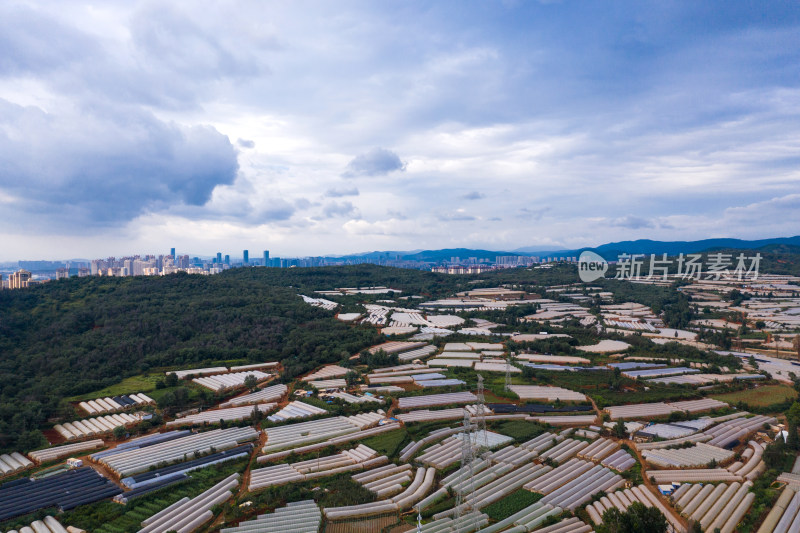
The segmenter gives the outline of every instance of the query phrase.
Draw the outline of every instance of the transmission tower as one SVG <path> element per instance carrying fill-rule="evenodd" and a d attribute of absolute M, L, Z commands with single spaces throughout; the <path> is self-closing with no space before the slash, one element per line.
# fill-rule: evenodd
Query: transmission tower
<path fill-rule="evenodd" d="M 505 374 L 505 391 L 510 391 L 511 381 L 511 356 L 510 354 L 506 357 Z"/>
<path fill-rule="evenodd" d="M 464 413 L 462 438 L 461 459 L 461 466 L 460 487 L 456 492 L 454 520 L 458 520 L 462 516 L 464 507 L 468 506 L 468 499 L 463 498 L 466 491 L 471 496 L 474 490 L 474 461 L 472 424 L 471 424 L 469 411 L 465 408 Z M 463 482 L 466 477 L 467 483 Z"/>
<path fill-rule="evenodd" d="M 488 452 L 488 439 L 486 429 L 486 423 L 485 418 L 486 412 L 485 408 L 484 387 L 484 381 L 482 375 L 478 374 L 477 379 L 477 398 L 476 411 L 477 423 L 476 447 L 481 448 Z M 479 436 L 482 442 L 477 442 Z"/>

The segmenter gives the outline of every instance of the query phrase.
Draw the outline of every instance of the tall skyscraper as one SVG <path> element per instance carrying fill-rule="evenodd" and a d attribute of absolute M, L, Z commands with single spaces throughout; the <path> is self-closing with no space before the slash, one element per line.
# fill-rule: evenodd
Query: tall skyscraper
<path fill-rule="evenodd" d="M 264 262 L 263 265 L 265 266 L 269 266 L 269 251 L 267 250 L 266 249 L 263 253 L 263 258 Z"/>
<path fill-rule="evenodd" d="M 171 248 L 171 254 L 170 254 L 174 259 L 176 256 L 176 248 L 172 247 L 174 248 Z"/>
<path fill-rule="evenodd" d="M 243 264 L 247 265 L 248 263 L 249 265 L 249 251 L 245 249 L 244 251 L 243 249 Z"/>
<path fill-rule="evenodd" d="M 221 252 L 218 252 L 216 256 L 216 263 L 221 263 L 222 261 L 222 256 Z"/>
<path fill-rule="evenodd" d="M 230 265 L 230 255 L 225 254 L 224 262 L 226 265 Z"/>

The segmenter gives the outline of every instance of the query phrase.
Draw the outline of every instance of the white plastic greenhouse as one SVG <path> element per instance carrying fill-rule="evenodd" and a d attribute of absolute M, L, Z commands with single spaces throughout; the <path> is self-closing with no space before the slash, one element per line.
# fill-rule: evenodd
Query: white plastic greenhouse
<path fill-rule="evenodd" d="M 39 463 L 50 461 L 78 453 L 102 447 L 105 443 L 101 440 L 97 439 L 78 443 L 60 446 L 29 452 L 28 456 L 35 461 Z"/>
<path fill-rule="evenodd" d="M 250 404 L 275 402 L 280 400 L 287 393 L 288 389 L 286 385 L 279 384 L 266 387 L 260 391 L 233 398 L 232 399 L 220 404 L 220 408 L 233 407 Z"/>
<path fill-rule="evenodd" d="M 248 419 L 253 416 L 254 409 L 258 409 L 262 413 L 267 413 L 276 407 L 277 403 L 265 403 L 252 406 L 236 407 L 232 408 L 211 410 L 175 419 L 166 423 L 167 427 L 175 426 L 213 424 L 218 423 L 222 420 L 227 422 L 230 421 L 239 421 Z"/>
<path fill-rule="evenodd" d="M 285 507 L 278 508 L 272 513 L 259 515 L 256 519 L 242 522 L 236 527 L 221 529 L 221 533 L 296 533 L 317 532 L 321 524 L 322 514 L 316 503 L 312 499 L 288 503 Z"/>
<path fill-rule="evenodd" d="M 191 435 L 149 446 L 125 451 L 121 453 L 97 459 L 123 477 L 146 471 L 152 466 L 194 458 L 195 453 L 204 454 L 231 449 L 244 442 L 252 441 L 258 439 L 258 432 L 250 427 L 240 428 L 218 429 Z"/>
<path fill-rule="evenodd" d="M 204 524 L 213 518 L 212 508 L 230 499 L 234 495 L 231 491 L 238 487 L 240 475 L 236 473 L 231 475 L 196 497 L 192 499 L 185 498 L 150 517 L 142 521 L 142 529 L 137 533 L 158 533 L 175 530 L 179 533 L 189 533 L 198 529 Z"/>

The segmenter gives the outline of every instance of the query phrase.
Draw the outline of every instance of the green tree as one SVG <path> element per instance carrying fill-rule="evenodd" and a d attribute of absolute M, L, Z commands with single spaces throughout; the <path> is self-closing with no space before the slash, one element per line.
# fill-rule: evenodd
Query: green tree
<path fill-rule="evenodd" d="M 170 373 L 166 375 L 165 383 L 167 387 L 175 387 L 178 383 L 179 380 L 177 375 L 174 373 Z"/>
<path fill-rule="evenodd" d="M 345 379 L 348 387 L 351 387 L 355 385 L 359 378 L 359 374 L 357 372 L 353 371 L 348 371 L 345 376 Z"/>
<path fill-rule="evenodd" d="M 184 387 L 178 387 L 174 389 L 175 405 L 178 407 L 182 407 L 186 405 L 189 401 L 189 390 Z"/>
<path fill-rule="evenodd" d="M 254 425 L 255 425 L 262 421 L 264 417 L 264 413 L 259 409 L 258 405 L 253 406 L 252 417 L 252 421 Z"/>
<path fill-rule="evenodd" d="M 617 508 L 612 508 L 604 512 L 602 517 L 603 521 L 596 529 L 597 533 L 666 533 L 668 528 L 668 523 L 665 517 L 661 511 L 654 507 L 647 507 L 639 502 L 635 502 L 624 512 L 620 512 Z"/>
<path fill-rule="evenodd" d="M 37 430 L 30 430 L 21 434 L 18 440 L 19 449 L 23 451 L 29 451 L 47 447 L 48 442 L 41 431 Z"/>
<path fill-rule="evenodd" d="M 767 445 L 763 453 L 763 459 L 768 469 L 781 469 L 785 467 L 786 457 L 791 455 L 793 458 L 794 454 L 790 449 L 789 451 L 787 444 L 780 438 L 776 438 L 773 442 Z"/>
<path fill-rule="evenodd" d="M 788 434 L 786 442 L 789 449 L 794 450 L 800 449 L 800 440 L 798 437 L 798 424 L 800 424 L 800 402 L 795 401 L 786 413 L 786 430 Z"/>
<path fill-rule="evenodd" d="M 177 403 L 174 391 L 167 391 L 159 398 L 157 403 L 159 408 L 163 409 L 175 406 Z"/>
<path fill-rule="evenodd" d="M 622 439 L 627 437 L 627 432 L 626 427 L 624 421 L 620 419 L 617 422 L 614 427 L 613 432 L 616 437 Z"/>
<path fill-rule="evenodd" d="M 125 437 L 126 433 L 126 431 L 125 427 L 120 425 L 115 427 L 112 432 L 114 437 L 117 441 L 121 440 Z"/>
<path fill-rule="evenodd" d="M 213 397 L 211 391 L 205 388 L 206 387 L 202 387 L 197 390 L 197 396 L 200 401 L 202 408 L 209 404 L 213 402 Z"/>
<path fill-rule="evenodd" d="M 244 384 L 246 388 L 252 392 L 256 390 L 258 382 L 257 378 L 252 374 L 248 374 L 245 378 L 244 380 Z"/>

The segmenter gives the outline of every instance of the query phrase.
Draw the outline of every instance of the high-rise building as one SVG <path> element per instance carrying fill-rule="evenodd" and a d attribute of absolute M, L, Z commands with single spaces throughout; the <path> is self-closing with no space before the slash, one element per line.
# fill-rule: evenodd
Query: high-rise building
<path fill-rule="evenodd" d="M 225 261 L 224 261 L 226 265 L 230 265 L 230 255 L 227 255 L 226 253 L 225 257 Z"/>
<path fill-rule="evenodd" d="M 145 269 L 151 268 L 155 268 L 156 260 L 145 260 L 137 259 L 133 261 L 132 270 L 132 275 L 136 276 L 140 276 L 145 275 Z"/>
<path fill-rule="evenodd" d="M 221 263 L 222 261 L 222 256 L 221 252 L 218 252 L 216 255 L 216 263 Z"/>
<path fill-rule="evenodd" d="M 67 279 L 69 276 L 69 272 L 68 268 L 58 268 L 55 273 L 55 279 L 58 280 L 63 279 Z"/>
<path fill-rule="evenodd" d="M 266 249 L 263 253 L 263 258 L 264 262 L 263 265 L 265 266 L 269 266 L 269 251 L 267 250 Z"/>
<path fill-rule="evenodd" d="M 174 248 L 171 248 L 171 252 L 170 254 L 174 259 L 176 256 L 176 248 L 172 247 Z"/>
<path fill-rule="evenodd" d="M 244 251 L 243 249 L 243 264 L 247 265 L 248 263 L 249 265 L 249 251 L 245 249 Z"/>
<path fill-rule="evenodd" d="M 19 271 L 12 273 L 9 278 L 9 289 L 18 289 L 27 287 L 32 278 L 31 272 L 24 270 L 19 270 Z"/>

